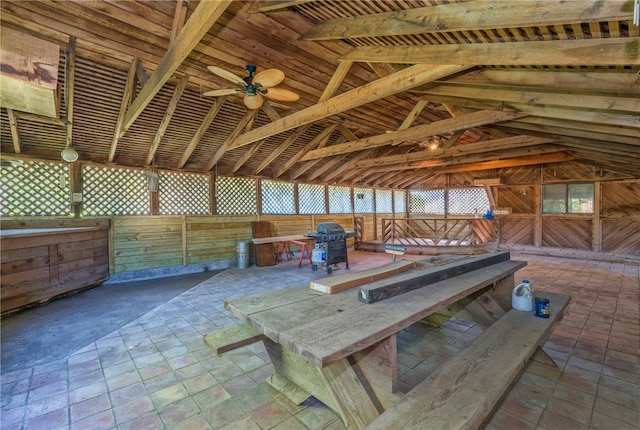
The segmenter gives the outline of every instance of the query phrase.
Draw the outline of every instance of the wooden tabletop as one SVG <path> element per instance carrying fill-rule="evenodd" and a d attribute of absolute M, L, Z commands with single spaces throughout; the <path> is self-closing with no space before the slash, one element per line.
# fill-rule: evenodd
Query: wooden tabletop
<path fill-rule="evenodd" d="M 426 286 L 373 304 L 364 304 L 358 300 L 357 290 L 352 289 L 329 295 L 312 290 L 306 285 L 238 299 L 225 303 L 225 307 L 237 316 L 243 318 L 269 338 L 293 351 L 318 367 L 325 367 L 389 337 L 415 322 L 465 297 L 494 284 L 525 266 L 527 262 L 510 260 Z M 412 270 L 423 270 L 419 267 Z"/>

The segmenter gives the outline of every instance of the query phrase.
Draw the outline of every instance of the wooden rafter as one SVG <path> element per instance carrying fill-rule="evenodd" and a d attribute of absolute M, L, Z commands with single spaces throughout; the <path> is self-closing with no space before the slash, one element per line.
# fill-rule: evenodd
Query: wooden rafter
<path fill-rule="evenodd" d="M 640 36 L 623 38 L 567 40 L 470 44 L 378 46 L 366 46 L 358 47 L 341 57 L 341 60 L 360 62 L 403 63 L 418 64 L 463 64 L 513 66 L 527 66 L 541 64 L 552 66 L 619 66 L 640 65 L 640 58 L 637 47 L 640 43 Z"/>
<path fill-rule="evenodd" d="M 135 93 L 136 79 L 138 63 L 138 59 L 134 58 L 131 62 L 129 67 L 120 107 L 119 113 L 114 132 L 108 155 L 108 162 L 113 162 L 119 141 L 124 133 L 123 125 L 127 109 L 131 102 Z"/>
<path fill-rule="evenodd" d="M 264 143 L 267 139 L 264 139 L 253 143 L 250 148 L 245 151 L 242 155 L 236 162 L 231 170 L 232 173 L 234 173 L 242 167 Z M 271 105 L 267 102 L 265 102 L 261 109 L 267 116 L 272 122 L 280 118 L 280 116 Z M 255 120 L 255 116 L 251 122 L 247 124 L 246 130 L 250 130 Z"/>
<path fill-rule="evenodd" d="M 169 45 L 172 46 L 175 40 L 175 39 L 182 29 L 185 23 L 187 11 L 188 11 L 188 1 L 182 0 L 176 0 L 176 7 L 175 11 Z"/>
<path fill-rule="evenodd" d="M 339 125 L 335 124 L 329 126 L 324 129 L 315 137 L 300 151 L 292 157 L 276 172 L 275 177 L 280 177 L 295 164 L 299 161 L 301 157 L 305 155 L 308 151 L 312 150 L 316 146 L 320 147 L 324 146 L 334 131 Z"/>
<path fill-rule="evenodd" d="M 176 87 L 173 94 L 164 116 L 157 130 L 153 141 L 149 149 L 146 161 L 146 165 L 151 165 L 155 156 L 156 152 L 163 137 L 177 107 L 179 101 L 189 80 L 190 77 L 187 73 L 180 81 Z"/>
<path fill-rule="evenodd" d="M 349 61 L 341 61 L 338 66 L 318 101 L 319 102 L 323 102 L 327 100 L 333 96 L 339 87 L 342 83 L 345 77 L 349 71 L 353 62 Z"/>
<path fill-rule="evenodd" d="M 351 141 L 339 145 L 335 145 L 309 152 L 302 160 L 309 160 L 334 155 L 358 151 L 375 147 L 396 144 L 411 140 L 420 140 L 432 135 L 474 127 L 486 124 L 492 124 L 521 117 L 523 114 L 511 112 L 489 111 L 481 111 L 458 117 L 450 118 L 435 122 L 430 124 L 426 124 L 391 133 L 375 136 L 357 141 Z"/>
<path fill-rule="evenodd" d="M 70 36 L 69 41 L 69 48 L 67 64 L 65 89 L 66 103 L 66 108 L 67 136 L 66 138 L 68 147 L 72 144 L 73 126 L 73 119 L 75 103 L 74 104 L 75 90 L 75 81 L 76 59 L 76 40 L 75 36 Z"/>
<path fill-rule="evenodd" d="M 473 86 L 447 85 L 440 85 L 423 92 L 427 98 L 431 95 L 457 97 L 469 100 L 480 100 L 497 101 L 508 104 L 517 103 L 527 103 L 533 106 L 554 106 L 578 109 L 588 109 L 594 111 L 606 111 L 632 114 L 640 112 L 640 97 L 623 94 L 616 95 L 608 94 L 577 94 L 567 93 L 560 90 L 535 90 L 511 87 L 500 87 L 495 85 L 484 87 Z"/>
<path fill-rule="evenodd" d="M 232 2 L 231 0 L 218 0 L 216 1 L 204 1 L 200 2 L 188 21 L 176 38 L 174 42 L 160 62 L 147 83 L 143 88 L 129 108 L 125 117 L 122 130 L 127 130 L 160 90 L 195 47 Z"/>
<path fill-rule="evenodd" d="M 455 157 L 464 158 L 471 155 L 487 152 L 495 152 L 508 150 L 512 148 L 535 146 L 556 141 L 549 137 L 535 137 L 522 135 L 505 138 L 492 140 L 433 150 L 426 150 L 404 154 L 391 155 L 384 157 L 379 157 L 360 161 L 354 164 L 354 167 L 359 168 L 380 166 L 403 165 L 419 161 Z"/>
<path fill-rule="evenodd" d="M 631 19 L 631 11 L 625 7 L 625 0 L 609 0 L 605 2 L 597 0 L 577 0 L 565 2 L 552 2 L 540 0 L 528 0 L 524 9 L 521 0 L 502 0 L 498 2 L 487 0 L 477 0 L 467 3 L 456 3 L 398 11 L 330 20 L 317 24 L 303 36 L 304 40 L 326 40 L 406 35 L 428 33 L 487 30 L 498 28 L 528 27 L 562 24 L 575 21 L 577 16 L 583 22 Z"/>
<path fill-rule="evenodd" d="M 297 129 L 282 143 L 262 161 L 258 167 L 254 171 L 255 176 L 260 173 L 267 167 L 299 138 L 306 132 L 311 125 L 307 125 Z"/>
<path fill-rule="evenodd" d="M 278 121 L 273 122 L 240 136 L 232 145 L 232 149 L 246 145 L 256 141 L 327 117 L 412 88 L 416 86 L 466 70 L 469 66 L 440 66 L 416 65 L 397 72 L 392 75 L 382 78 L 358 88 L 336 96 L 325 101 L 287 116 Z"/>
<path fill-rule="evenodd" d="M 207 130 L 220 110 L 222 106 L 226 101 L 226 97 L 215 98 L 210 109 L 205 117 L 182 155 L 179 163 L 177 167 L 181 168 L 185 165 Z"/>
<path fill-rule="evenodd" d="M 20 135 L 19 133 L 17 119 L 13 109 L 8 108 L 7 111 L 11 132 L 13 146 L 15 154 L 20 154 L 21 150 L 20 145 Z"/>
<path fill-rule="evenodd" d="M 246 130 L 247 125 L 253 121 L 259 110 L 248 110 L 244 116 L 241 120 L 236 126 L 234 130 L 227 138 L 224 143 L 220 146 L 216 152 L 207 164 L 206 169 L 211 170 L 217 163 L 221 159 L 225 152 L 229 150 L 234 139 L 244 131 Z"/>

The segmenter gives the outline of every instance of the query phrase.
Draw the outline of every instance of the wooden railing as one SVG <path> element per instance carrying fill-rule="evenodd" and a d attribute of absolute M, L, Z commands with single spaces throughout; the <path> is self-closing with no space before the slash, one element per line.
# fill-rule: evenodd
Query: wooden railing
<path fill-rule="evenodd" d="M 478 218 L 471 219 L 399 218 L 383 218 L 382 223 L 382 242 L 390 244 L 397 244 L 412 246 L 466 246 L 483 244 L 497 241 L 497 228 L 495 221 Z"/>

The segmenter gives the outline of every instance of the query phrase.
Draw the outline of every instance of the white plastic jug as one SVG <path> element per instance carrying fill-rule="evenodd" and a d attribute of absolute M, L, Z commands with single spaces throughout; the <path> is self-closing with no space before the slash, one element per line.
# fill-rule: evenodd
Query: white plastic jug
<path fill-rule="evenodd" d="M 523 282 L 515 286 L 512 291 L 512 307 L 517 310 L 522 311 L 533 311 L 533 303 L 531 290 L 530 285 L 528 280 L 523 280 Z"/>

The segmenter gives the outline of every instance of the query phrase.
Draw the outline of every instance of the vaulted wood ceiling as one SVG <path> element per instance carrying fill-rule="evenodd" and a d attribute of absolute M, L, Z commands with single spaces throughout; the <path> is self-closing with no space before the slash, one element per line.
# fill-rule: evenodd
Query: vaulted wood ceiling
<path fill-rule="evenodd" d="M 418 187 L 433 175 L 461 171 L 478 171 L 572 160 L 640 178 L 640 27 L 633 24 L 633 0 L 553 0 L 449 1 L 445 0 L 351 1 L 309 0 L 277 1 L 1 1 L 1 25 L 60 45 L 60 117 L 48 118 L 5 108 L 0 113 L 3 157 L 33 157 L 59 160 L 68 136 L 80 155 L 80 161 L 233 175 L 399 188 Z M 239 96 L 205 97 L 203 92 L 230 87 L 230 83 L 206 70 L 212 64 L 244 77 L 248 62 L 261 69 L 280 68 L 287 76 L 280 86 L 301 94 L 297 102 L 266 102 L 260 110 L 247 110 Z M 439 136 L 441 146 L 434 151 L 424 145 L 431 136 Z"/>

